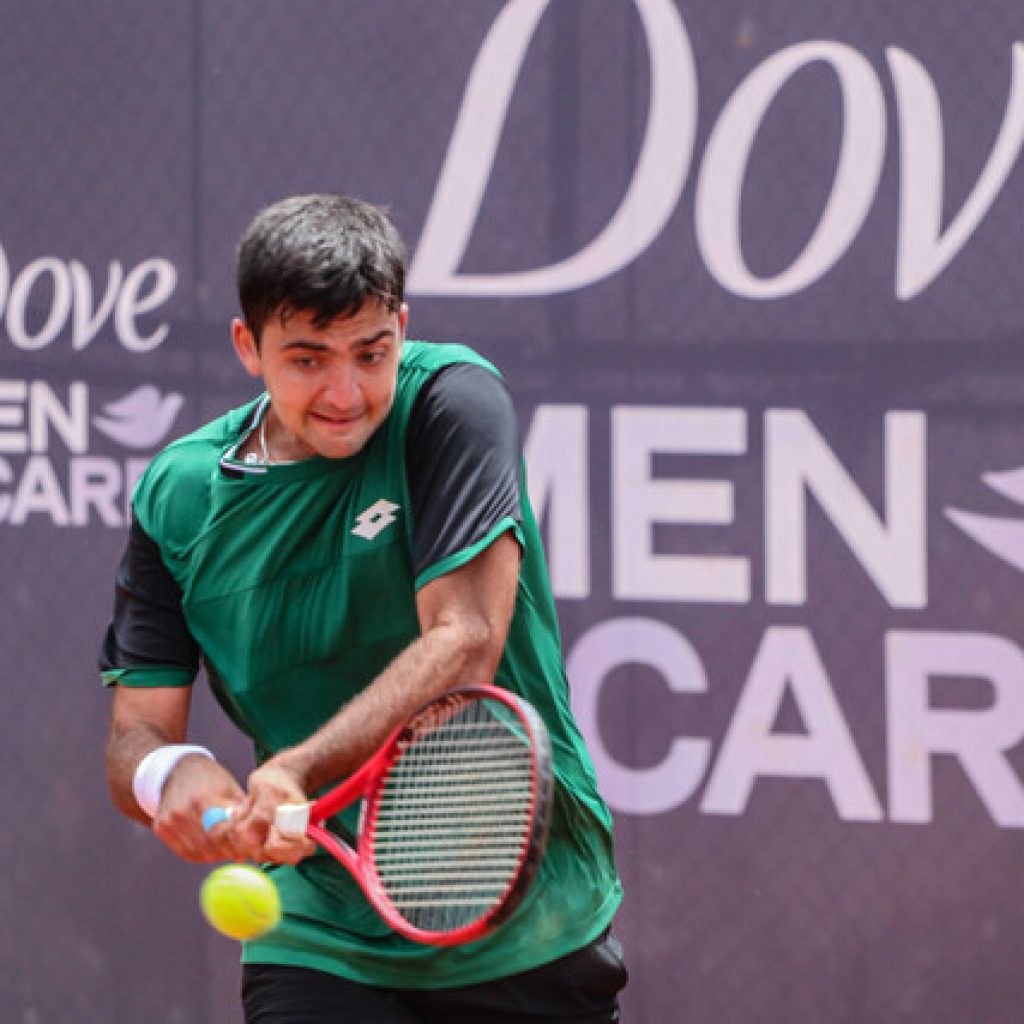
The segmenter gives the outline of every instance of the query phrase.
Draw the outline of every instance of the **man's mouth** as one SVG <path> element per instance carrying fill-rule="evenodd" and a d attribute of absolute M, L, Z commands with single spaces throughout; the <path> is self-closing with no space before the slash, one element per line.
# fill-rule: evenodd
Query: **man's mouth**
<path fill-rule="evenodd" d="M 332 427 L 341 428 L 352 425 L 360 420 L 363 414 L 361 411 L 356 413 L 348 414 L 327 413 L 320 411 L 312 411 L 311 417 L 327 426 Z"/>

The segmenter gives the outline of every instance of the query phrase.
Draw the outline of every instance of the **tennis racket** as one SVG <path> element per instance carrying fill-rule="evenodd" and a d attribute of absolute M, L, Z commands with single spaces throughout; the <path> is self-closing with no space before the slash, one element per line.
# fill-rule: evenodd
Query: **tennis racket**
<path fill-rule="evenodd" d="M 540 864 L 546 842 L 553 788 L 550 739 L 541 718 L 527 702 L 500 688 L 488 685 L 451 690 L 428 703 L 396 729 L 376 754 L 351 776 L 313 802 L 278 807 L 275 823 L 282 833 L 309 836 L 347 868 L 384 921 L 395 931 L 415 941 L 442 946 L 457 945 L 483 937 L 509 917 L 525 896 Z M 361 798 L 358 834 L 350 844 L 326 826 L 328 819 Z M 226 816 L 224 809 L 212 808 L 203 815 L 207 829 Z"/>

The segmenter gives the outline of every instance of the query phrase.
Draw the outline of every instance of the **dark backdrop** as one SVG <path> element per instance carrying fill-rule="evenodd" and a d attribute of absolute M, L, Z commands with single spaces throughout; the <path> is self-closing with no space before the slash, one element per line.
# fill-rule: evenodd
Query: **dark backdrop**
<path fill-rule="evenodd" d="M 21 1024 L 235 1021 L 236 948 L 205 928 L 195 902 L 202 870 L 178 863 L 145 831 L 118 817 L 106 800 L 101 759 L 109 702 L 94 672 L 132 480 L 161 443 L 252 394 L 229 349 L 234 244 L 258 206 L 295 191 L 346 190 L 389 205 L 411 248 L 411 335 L 472 343 L 504 369 L 516 397 L 535 498 L 544 523 L 577 708 L 614 810 L 627 899 L 620 920 L 634 978 L 624 1001 L 631 1024 L 766 1022 L 1016 1022 L 1024 1002 L 1022 870 L 1024 471 L 1021 151 L 1024 112 L 1024 20 L 1017 0 L 691 2 L 687 0 L 375 0 L 179 0 L 5 3 L 0 38 L 0 635 L 4 656 L 2 891 L 0 1018 Z M 244 773 L 249 757 L 198 687 L 197 735 Z"/>

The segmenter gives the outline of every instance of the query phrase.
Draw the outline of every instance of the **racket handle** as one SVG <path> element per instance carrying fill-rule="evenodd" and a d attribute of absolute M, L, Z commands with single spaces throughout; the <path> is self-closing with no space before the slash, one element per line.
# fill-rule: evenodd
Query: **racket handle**
<path fill-rule="evenodd" d="M 275 825 L 282 834 L 288 836 L 305 836 L 309 823 L 312 804 L 307 802 L 298 804 L 283 804 L 278 807 L 275 813 Z"/>
<path fill-rule="evenodd" d="M 275 824 L 282 834 L 289 836 L 304 836 L 309 823 L 312 804 L 307 802 L 298 804 L 284 804 L 279 806 L 275 813 Z M 202 818 L 203 829 L 208 832 L 218 824 L 230 820 L 231 816 L 231 808 L 219 807 L 208 807 L 203 813 Z"/>

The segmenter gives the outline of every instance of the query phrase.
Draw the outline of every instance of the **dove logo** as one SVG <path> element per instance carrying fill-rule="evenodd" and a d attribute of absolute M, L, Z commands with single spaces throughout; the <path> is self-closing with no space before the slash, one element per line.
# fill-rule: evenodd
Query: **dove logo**
<path fill-rule="evenodd" d="M 178 275 L 174 264 L 163 258 L 146 259 L 126 272 L 119 260 L 110 261 L 105 281 L 94 281 L 89 269 L 78 260 L 65 261 L 55 256 L 37 257 L 20 270 L 12 269 L 2 245 L 0 245 L 0 319 L 12 346 L 23 351 L 38 351 L 67 336 L 72 350 L 78 352 L 90 345 L 108 323 L 116 339 L 126 351 L 141 353 L 153 351 L 165 341 L 169 333 L 167 322 L 155 323 L 149 318 L 167 303 L 175 291 Z M 45 317 L 40 325 L 33 310 L 45 309 Z"/>
<path fill-rule="evenodd" d="M 177 393 L 161 394 L 153 385 L 140 386 L 120 400 L 107 404 L 104 408 L 104 415 L 94 416 L 92 420 L 94 426 L 103 434 L 125 447 L 138 450 L 152 449 L 164 439 L 184 402 L 183 397 Z"/>
<path fill-rule="evenodd" d="M 1016 518 L 986 515 L 949 508 L 944 511 L 947 518 L 965 534 L 995 556 L 1019 571 L 1024 572 L 1024 516 Z M 1024 508 L 1024 466 L 1012 471 L 984 474 L 982 478 L 989 488 Z"/>
<path fill-rule="evenodd" d="M 148 463 L 147 455 L 166 439 L 185 401 L 176 393 L 164 394 L 151 385 L 140 386 L 121 397 L 104 403 L 91 415 L 89 384 L 78 380 L 69 385 L 65 399 L 49 383 L 41 380 L 0 380 L 0 526 L 17 527 L 41 518 L 61 527 L 85 527 L 97 522 L 110 527 L 123 527 L 129 520 L 128 500 L 135 483 Z M 130 454 L 120 457 L 90 452 L 90 428 Z"/>

